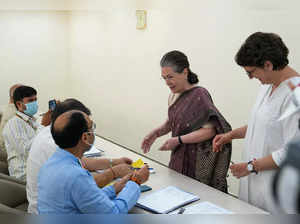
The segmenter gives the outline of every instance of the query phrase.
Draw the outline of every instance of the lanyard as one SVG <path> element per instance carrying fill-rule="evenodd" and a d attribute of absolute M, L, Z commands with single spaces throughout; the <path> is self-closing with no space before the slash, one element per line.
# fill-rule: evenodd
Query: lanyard
<path fill-rule="evenodd" d="M 23 117 L 18 114 L 15 115 L 24 121 L 28 124 L 36 131 L 37 128 L 35 127 L 34 126 L 29 120 L 25 120 Z"/>

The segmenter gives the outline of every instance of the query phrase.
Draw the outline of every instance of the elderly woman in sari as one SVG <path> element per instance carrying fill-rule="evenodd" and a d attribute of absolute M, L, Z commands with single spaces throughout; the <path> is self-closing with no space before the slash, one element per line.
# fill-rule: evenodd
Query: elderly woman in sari
<path fill-rule="evenodd" d="M 225 133 L 231 130 L 231 126 L 227 122 L 215 106 L 209 93 L 205 88 L 195 85 L 199 82 L 197 75 L 191 71 L 187 56 L 181 52 L 177 51 L 171 51 L 164 55 L 160 63 L 162 73 L 162 77 L 171 91 L 168 103 L 168 118 L 165 123 L 151 131 L 144 139 L 141 146 L 145 154 L 149 151 L 151 146 L 158 137 L 165 135 L 171 131 L 173 135 L 158 150 L 172 150 L 171 157 L 169 164 L 169 168 L 188 176 L 217 189 L 227 193 L 227 183 L 226 178 L 229 166 L 231 155 L 231 143 L 225 144 L 222 151 L 217 153 L 212 151 L 212 142 L 213 138 L 216 134 Z"/>

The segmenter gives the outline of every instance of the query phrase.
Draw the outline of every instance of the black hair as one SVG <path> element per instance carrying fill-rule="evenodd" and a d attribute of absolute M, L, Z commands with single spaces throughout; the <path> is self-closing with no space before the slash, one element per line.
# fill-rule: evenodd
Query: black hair
<path fill-rule="evenodd" d="M 167 53 L 163 56 L 160 62 L 160 65 L 162 68 L 168 66 L 168 67 L 172 67 L 173 71 L 177 73 L 182 73 L 185 68 L 189 69 L 188 70 L 188 73 L 187 78 L 189 83 L 191 84 L 195 84 L 199 82 L 198 77 L 196 74 L 191 71 L 189 62 L 187 56 L 183 53 L 179 51 L 175 50 Z"/>
<path fill-rule="evenodd" d="M 91 111 L 83 104 L 79 101 L 75 99 L 72 98 L 68 99 L 67 99 L 61 103 L 57 104 L 57 105 L 51 115 L 51 120 L 53 124 L 57 117 L 66 112 L 72 110 L 77 110 L 81 111 L 85 113 L 89 116 L 91 115 Z"/>
<path fill-rule="evenodd" d="M 37 95 L 37 91 L 33 88 L 28 86 L 21 86 L 17 88 L 16 88 L 13 94 L 13 98 L 15 107 L 18 109 L 17 106 L 16 102 L 18 101 L 22 101 L 25 97 L 29 97 Z"/>
<path fill-rule="evenodd" d="M 73 112 L 70 116 L 68 120 L 62 129 L 56 130 L 58 129 L 54 127 L 55 122 L 52 123 L 51 128 L 51 133 L 53 138 L 55 142 L 59 147 L 63 149 L 75 147 L 78 143 L 80 140 L 83 133 L 88 131 L 88 124 L 86 119 L 83 113 L 79 112 Z"/>
<path fill-rule="evenodd" d="M 270 61 L 273 65 L 273 70 L 282 70 L 289 62 L 288 57 L 289 51 L 288 49 L 278 34 L 270 33 L 256 32 L 248 37 L 239 50 L 236 55 L 235 58 L 236 63 L 241 66 L 253 66 L 263 68 L 266 61 Z"/>

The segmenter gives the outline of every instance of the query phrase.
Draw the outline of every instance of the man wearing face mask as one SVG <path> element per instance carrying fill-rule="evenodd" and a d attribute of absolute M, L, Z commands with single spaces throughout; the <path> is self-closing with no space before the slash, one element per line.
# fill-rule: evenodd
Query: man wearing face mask
<path fill-rule="evenodd" d="M 149 174 L 148 167 L 144 166 L 138 171 L 128 174 L 112 186 L 105 187 L 101 189 L 97 185 L 90 172 L 82 167 L 80 160 L 85 152 L 89 150 L 95 139 L 94 130 L 95 126 L 92 120 L 84 112 L 76 110 L 71 110 L 60 115 L 51 125 L 51 131 L 54 141 L 58 146 L 57 150 L 41 169 L 38 178 L 38 210 L 40 214 L 126 214 L 135 205 L 140 195 L 140 189 L 139 185 L 147 181 Z"/>
<path fill-rule="evenodd" d="M 8 121 L 4 128 L 2 133 L 5 143 L 5 147 L 7 151 L 7 155 L 8 167 L 10 176 L 13 176 L 25 182 L 26 180 L 26 166 L 28 155 L 31 145 L 33 139 L 37 133 L 42 127 L 50 124 L 50 112 L 47 112 L 43 117 L 41 125 L 37 123 L 34 117 L 38 110 L 37 97 L 37 92 L 34 88 L 27 86 L 21 86 L 16 88 L 13 95 L 14 104 L 17 110 L 16 115 Z"/>

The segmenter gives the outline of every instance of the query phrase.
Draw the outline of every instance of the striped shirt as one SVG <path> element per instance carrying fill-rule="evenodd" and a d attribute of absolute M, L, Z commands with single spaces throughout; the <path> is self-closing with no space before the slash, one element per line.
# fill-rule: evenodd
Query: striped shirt
<path fill-rule="evenodd" d="M 8 157 L 7 156 L 8 166 L 10 176 L 13 176 L 23 181 L 26 181 L 26 165 L 29 152 L 33 139 L 36 135 L 38 131 L 43 127 L 37 123 L 35 119 L 21 112 L 17 111 L 15 116 L 7 122 L 3 130 L 3 136 Z"/>

